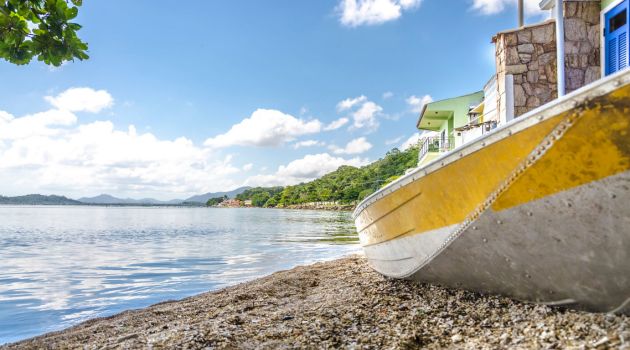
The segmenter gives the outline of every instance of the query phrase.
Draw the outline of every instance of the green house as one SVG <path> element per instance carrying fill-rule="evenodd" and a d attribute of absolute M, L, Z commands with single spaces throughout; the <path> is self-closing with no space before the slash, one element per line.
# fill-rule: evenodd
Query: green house
<path fill-rule="evenodd" d="M 420 154 L 419 165 L 425 164 L 436 158 L 442 153 L 447 152 L 463 144 L 461 136 L 456 130 L 469 124 L 470 120 L 470 111 L 481 103 L 484 98 L 484 90 L 466 95 L 433 102 L 426 104 L 420 114 L 417 124 L 418 129 L 425 132 L 420 140 Z"/>

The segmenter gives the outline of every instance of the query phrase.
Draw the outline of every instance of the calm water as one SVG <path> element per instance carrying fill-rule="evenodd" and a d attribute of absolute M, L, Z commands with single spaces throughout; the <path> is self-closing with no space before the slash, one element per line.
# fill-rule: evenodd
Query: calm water
<path fill-rule="evenodd" d="M 338 257 L 358 250 L 354 228 L 349 213 L 253 209 L 161 208 L 51 207 L 0 207 L 0 344 L 15 341 L 50 331 L 61 329 L 92 317 L 109 315 L 128 309 L 144 307 L 165 300 L 177 299 L 248 280 L 297 265 Z"/>

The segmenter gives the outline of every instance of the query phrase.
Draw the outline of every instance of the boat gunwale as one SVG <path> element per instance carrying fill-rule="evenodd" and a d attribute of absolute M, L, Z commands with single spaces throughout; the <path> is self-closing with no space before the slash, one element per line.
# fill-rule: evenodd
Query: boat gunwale
<path fill-rule="evenodd" d="M 605 77 L 539 107 L 521 116 L 517 117 L 503 125 L 482 136 L 470 143 L 462 145 L 440 156 L 422 167 L 418 167 L 370 195 L 358 204 L 352 215 L 353 221 L 367 208 L 380 199 L 428 175 L 453 162 L 525 129 L 533 126 L 574 108 L 593 98 L 609 93 L 623 86 L 630 84 L 630 68 Z"/>

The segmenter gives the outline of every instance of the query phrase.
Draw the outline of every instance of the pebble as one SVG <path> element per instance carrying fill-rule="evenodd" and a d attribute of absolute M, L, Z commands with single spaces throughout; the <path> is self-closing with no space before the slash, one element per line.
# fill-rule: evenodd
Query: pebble
<path fill-rule="evenodd" d="M 0 347 L 0 349 L 97 349 L 104 348 L 133 349 L 138 348 L 235 349 L 254 349 L 349 348 L 353 349 L 478 348 L 630 348 L 630 317 L 576 311 L 564 308 L 523 303 L 504 297 L 444 288 L 437 286 L 387 278 L 373 271 L 361 255 L 278 272 L 250 282 L 176 301 L 158 304 L 145 309 L 124 312 L 111 317 L 87 321 L 68 329 Z"/>

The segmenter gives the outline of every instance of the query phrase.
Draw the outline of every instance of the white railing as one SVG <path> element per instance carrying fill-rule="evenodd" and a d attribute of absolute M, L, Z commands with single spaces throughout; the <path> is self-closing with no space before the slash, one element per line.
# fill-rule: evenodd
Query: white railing
<path fill-rule="evenodd" d="M 423 159 L 426 154 L 430 152 L 434 152 L 443 153 L 447 152 L 453 149 L 455 144 L 454 138 L 447 138 L 443 139 L 439 136 L 435 136 L 431 137 L 426 137 L 419 140 L 419 160 Z"/>

